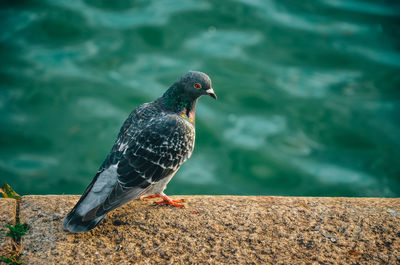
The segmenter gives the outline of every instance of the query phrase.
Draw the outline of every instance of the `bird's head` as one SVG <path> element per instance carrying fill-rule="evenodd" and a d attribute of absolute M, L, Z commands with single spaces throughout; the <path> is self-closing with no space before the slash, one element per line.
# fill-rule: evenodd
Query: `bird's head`
<path fill-rule="evenodd" d="M 203 95 L 208 95 L 215 99 L 218 98 L 217 97 L 211 85 L 211 80 L 205 73 L 194 71 L 190 71 L 182 77 L 172 84 L 172 85 L 164 94 L 160 99 L 165 108 L 177 112 L 179 112 L 185 109 L 188 113 L 192 111 L 194 114 L 194 109 L 198 98 Z"/>
<path fill-rule="evenodd" d="M 212 88 L 211 80 L 208 75 L 204 73 L 195 71 L 190 71 L 174 83 L 183 88 L 183 92 L 186 97 L 193 100 L 203 95 L 208 95 L 217 100 L 217 96 Z"/>

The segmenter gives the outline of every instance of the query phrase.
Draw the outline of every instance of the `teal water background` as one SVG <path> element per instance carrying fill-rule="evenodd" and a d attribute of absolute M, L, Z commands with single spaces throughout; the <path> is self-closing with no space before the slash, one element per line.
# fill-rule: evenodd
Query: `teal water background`
<path fill-rule="evenodd" d="M 132 109 L 143 103 L 156 99 L 174 81 L 189 70 L 205 71 L 212 78 L 218 101 L 202 97 L 197 108 L 197 126 L 196 146 L 193 156 L 180 170 L 168 186 L 166 194 L 228 194 L 324 196 L 400 196 L 400 3 L 396 1 L 334 0 L 303 1 L 293 0 L 241 0 L 233 1 L 167 0 L 139 1 L 49 0 L 45 1 L 2 1 L 0 7 L 0 181 L 8 183 L 22 194 L 80 194 L 89 183 L 113 144 L 120 127 Z"/>

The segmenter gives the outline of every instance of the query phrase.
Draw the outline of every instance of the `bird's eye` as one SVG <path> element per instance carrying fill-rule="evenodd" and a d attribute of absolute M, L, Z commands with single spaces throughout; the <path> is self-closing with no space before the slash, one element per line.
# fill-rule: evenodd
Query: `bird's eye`
<path fill-rule="evenodd" d="M 197 83 L 195 83 L 194 86 L 194 88 L 198 89 L 202 87 L 201 84 Z"/>

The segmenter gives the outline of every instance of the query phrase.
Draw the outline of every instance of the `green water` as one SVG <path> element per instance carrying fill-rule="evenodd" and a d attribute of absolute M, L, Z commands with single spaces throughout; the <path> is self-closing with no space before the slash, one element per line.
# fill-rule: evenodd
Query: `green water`
<path fill-rule="evenodd" d="M 1 1 L 0 14 L 0 181 L 9 183 L 21 194 L 80 194 L 90 181 L 113 144 L 122 123 L 133 108 L 159 97 L 170 84 L 189 70 L 205 71 L 212 78 L 218 101 L 202 97 L 197 108 L 197 130 L 196 147 L 192 157 L 180 170 L 168 186 L 167 194 L 224 194 L 340 196 L 400 196 L 400 5 L 399 1 L 335 0 L 303 1 L 294 0 L 208 1 L 191 0 L 117 1 L 74 1 L 49 0 L 45 1 Z"/>

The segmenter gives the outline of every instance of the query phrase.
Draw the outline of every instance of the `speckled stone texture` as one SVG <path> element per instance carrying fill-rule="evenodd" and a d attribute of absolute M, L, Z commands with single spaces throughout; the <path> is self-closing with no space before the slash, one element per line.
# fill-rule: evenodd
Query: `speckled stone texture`
<path fill-rule="evenodd" d="M 23 239 L 24 249 L 21 258 L 28 264 L 231 264 L 400 264 L 400 199 L 366 198 L 325 198 L 210 196 L 174 196 L 175 199 L 188 198 L 185 209 L 153 204 L 155 200 L 133 201 L 111 212 L 99 226 L 90 232 L 81 234 L 72 234 L 63 231 L 61 225 L 63 218 L 78 200 L 79 196 L 24 196 L 21 205 L 21 221 L 30 224 L 31 228 Z"/>
<path fill-rule="evenodd" d="M 12 246 L 12 240 L 11 238 L 6 236 L 6 234 L 8 230 L 6 227 L 7 224 L 15 224 L 16 204 L 16 200 L 12 199 L 0 198 L 0 255 L 5 254 L 7 253 L 7 249 L 10 249 Z"/>

